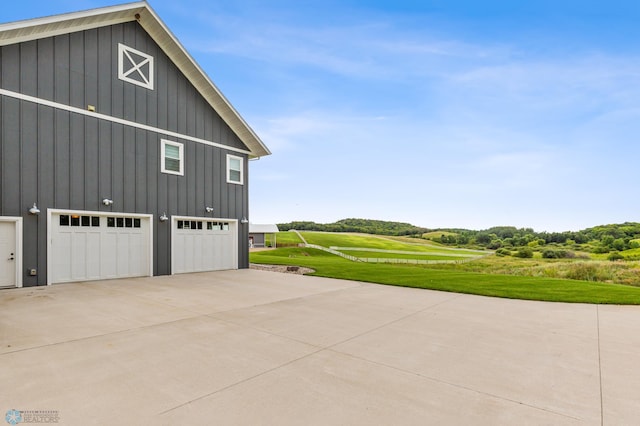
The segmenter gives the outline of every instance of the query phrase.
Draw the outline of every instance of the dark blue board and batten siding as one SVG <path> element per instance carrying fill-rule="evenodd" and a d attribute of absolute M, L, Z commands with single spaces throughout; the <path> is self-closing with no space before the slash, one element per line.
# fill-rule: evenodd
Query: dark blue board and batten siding
<path fill-rule="evenodd" d="M 170 222 L 159 223 L 159 214 L 239 219 L 248 216 L 248 160 L 245 154 L 161 134 L 8 97 L 3 95 L 0 105 L 2 124 L 0 131 L 0 216 L 23 216 L 24 286 L 46 284 L 47 241 L 47 208 L 153 214 L 154 275 L 170 274 Z M 92 104 L 99 113 L 249 151 L 240 140 L 136 21 L 0 47 L 0 88 L 83 109 Z M 118 79 L 118 42 L 153 56 L 155 63 L 154 91 Z M 185 157 L 184 177 L 160 173 L 161 138 L 184 143 Z M 226 157 L 228 153 L 245 158 L 244 185 L 226 184 Z M 248 267 L 248 228 L 239 223 L 238 264 L 240 268 Z M 35 201 L 42 212 L 37 218 L 28 214 L 28 209 Z M 100 201 L 107 196 L 115 203 L 107 208 Z M 34 278 L 25 273 L 30 268 L 37 268 L 39 274 Z M 205 214 L 205 205 L 214 207 L 214 214 Z"/>

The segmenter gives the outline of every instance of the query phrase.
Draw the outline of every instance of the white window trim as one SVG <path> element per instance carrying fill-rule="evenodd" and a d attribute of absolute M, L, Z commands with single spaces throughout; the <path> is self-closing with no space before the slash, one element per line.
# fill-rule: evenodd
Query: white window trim
<path fill-rule="evenodd" d="M 227 183 L 242 185 L 244 184 L 244 158 L 235 155 L 227 154 Z M 236 159 L 240 160 L 240 181 L 235 181 L 231 179 L 231 159 Z"/>
<path fill-rule="evenodd" d="M 163 173 L 184 176 L 184 164 L 185 160 L 184 155 L 184 144 L 176 142 L 162 139 L 161 142 L 161 156 L 160 160 L 161 164 L 161 172 Z M 180 169 L 178 172 L 171 170 L 167 170 L 165 167 L 165 145 L 170 145 L 175 146 L 179 148 L 179 153 Z"/>
<path fill-rule="evenodd" d="M 118 42 L 118 77 L 122 80 L 154 91 L 154 58 L 150 55 Z M 130 52 L 146 59 L 137 64 L 135 64 L 129 53 Z M 140 68 L 144 65 L 148 63 L 149 73 L 148 80 Z M 137 72 L 144 81 L 144 82 L 128 77 L 128 75 Z M 133 64 L 126 70 L 124 69 L 125 63 L 124 56 L 129 57 L 127 62 L 131 62 Z"/>

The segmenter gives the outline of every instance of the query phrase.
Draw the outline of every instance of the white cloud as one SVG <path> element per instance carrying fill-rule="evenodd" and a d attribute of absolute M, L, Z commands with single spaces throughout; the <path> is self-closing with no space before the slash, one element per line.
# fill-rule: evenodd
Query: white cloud
<path fill-rule="evenodd" d="M 406 220 L 428 226 L 488 226 L 508 223 L 557 230 L 578 214 L 575 198 L 568 200 L 567 186 L 574 197 L 588 198 L 602 196 L 616 164 L 626 166 L 622 190 L 631 191 L 631 164 L 638 155 L 640 125 L 640 56 L 537 45 L 535 40 L 501 40 L 459 35 L 436 28 L 401 25 L 405 22 L 391 19 L 340 19 L 336 25 L 332 21 L 296 20 L 271 16 L 258 19 L 250 12 L 238 15 L 199 15 L 199 22 L 206 22 L 214 29 L 206 39 L 186 38 L 186 44 L 200 53 L 256 66 L 248 84 L 268 86 L 269 108 L 253 109 L 252 125 L 275 154 L 252 167 L 252 210 L 278 208 L 282 221 L 298 219 L 318 220 L 348 216 L 397 218 L 411 211 Z M 604 163 L 607 173 L 593 173 Z M 555 220 L 556 226 L 543 226 L 546 220 Z M 551 205 L 563 211 L 550 212 Z"/>

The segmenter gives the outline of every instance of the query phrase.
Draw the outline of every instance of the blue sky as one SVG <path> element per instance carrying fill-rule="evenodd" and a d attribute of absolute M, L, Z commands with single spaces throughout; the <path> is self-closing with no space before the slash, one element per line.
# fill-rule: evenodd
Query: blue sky
<path fill-rule="evenodd" d="M 577 230 L 596 225 L 640 220 L 639 173 L 640 129 L 640 1 L 509 0 L 461 1 L 267 0 L 151 0 L 154 9 L 274 154 L 250 163 L 251 222 L 278 223 L 299 220 L 329 222 L 350 217 L 402 221 L 429 228 L 453 227 L 475 229 L 506 225 L 550 231 Z M 110 5 L 114 2 L 69 0 L 43 1 L 3 2 L 0 18 L 3 22 Z"/>

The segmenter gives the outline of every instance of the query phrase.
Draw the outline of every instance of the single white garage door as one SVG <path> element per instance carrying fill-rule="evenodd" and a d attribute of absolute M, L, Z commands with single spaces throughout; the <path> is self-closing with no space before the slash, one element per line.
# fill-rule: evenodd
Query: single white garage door
<path fill-rule="evenodd" d="M 226 219 L 210 219 L 186 217 L 172 217 L 172 274 L 181 273 L 221 270 L 238 269 L 237 221 Z"/>
<path fill-rule="evenodd" d="M 49 250 L 49 283 L 121 278 L 152 275 L 152 249 L 150 229 L 151 215 L 108 214 L 93 212 L 68 212 L 53 212 L 50 217 L 50 226 L 51 234 Z"/>

